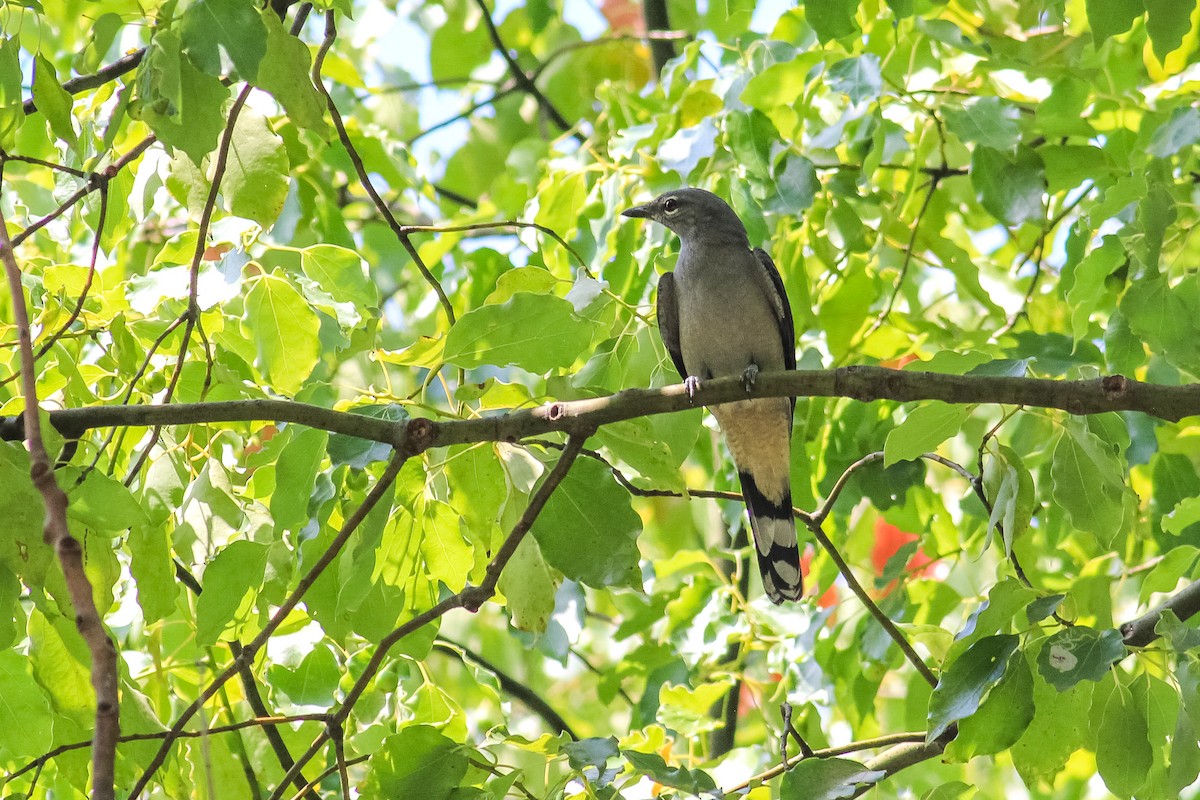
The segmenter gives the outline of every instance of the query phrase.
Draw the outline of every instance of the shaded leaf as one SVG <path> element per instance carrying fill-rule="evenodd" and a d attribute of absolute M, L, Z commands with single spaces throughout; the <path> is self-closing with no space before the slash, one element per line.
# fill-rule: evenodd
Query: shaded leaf
<path fill-rule="evenodd" d="M 1111 629 L 1100 631 L 1084 626 L 1075 626 L 1058 631 L 1044 642 L 1037 661 L 1039 673 L 1049 683 L 1061 692 L 1084 680 L 1099 681 L 1108 674 L 1113 663 L 1124 656 L 1126 651 L 1119 632 Z"/>
<path fill-rule="evenodd" d="M 985 692 L 1003 676 L 1009 657 L 1015 650 L 1019 641 L 1018 636 L 1006 634 L 985 637 L 975 642 L 941 674 L 931 697 L 928 712 L 929 727 L 925 741 L 931 742 L 941 736 L 952 723 L 974 714 Z"/>

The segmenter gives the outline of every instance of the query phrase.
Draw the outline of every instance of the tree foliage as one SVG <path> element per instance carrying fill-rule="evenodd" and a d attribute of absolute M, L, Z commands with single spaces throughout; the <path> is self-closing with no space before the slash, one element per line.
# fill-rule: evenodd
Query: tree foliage
<path fill-rule="evenodd" d="M 1200 638 L 1192 625 L 1200 556 L 1200 442 L 1190 421 L 1200 408 L 1200 242 L 1193 237 L 1200 197 L 1200 6 L 1177 0 L 951 0 L 627 3 L 356 2 L 10 0 L 0 5 L 0 248 L 10 275 L 0 330 L 0 508 L 0 767 L 10 797 L 147 797 L 718 797 L 984 797 L 1027 788 L 1031 796 L 1177 798 L 1200 775 Z M 780 268 L 795 314 L 801 370 L 881 365 L 903 371 L 813 372 L 811 385 L 766 375 L 757 391 L 797 395 L 792 473 L 810 599 L 771 607 L 748 570 L 737 480 L 710 418 L 673 390 L 610 394 L 676 383 L 652 319 L 655 278 L 675 263 L 677 239 L 618 216 L 635 201 L 687 184 L 725 196 Z M 121 741 L 104 732 L 105 675 L 117 686 Z M 57 507 L 36 439 L 43 441 L 67 504 Z M 781 779 L 779 736 L 802 736 Z M 40 437 L 25 409 L 33 387 L 43 413 Z M 714 381 L 699 399 L 732 399 L 733 385 Z M 103 768 L 105 745 L 116 746 L 113 778 Z"/>

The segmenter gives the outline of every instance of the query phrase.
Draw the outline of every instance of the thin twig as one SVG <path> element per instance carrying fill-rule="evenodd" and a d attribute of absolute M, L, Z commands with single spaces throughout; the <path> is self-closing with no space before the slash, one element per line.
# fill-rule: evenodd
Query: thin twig
<path fill-rule="evenodd" d="M 175 365 L 163 395 L 162 404 L 170 403 L 182 374 L 185 358 L 191 342 L 191 335 L 199 321 L 200 309 L 198 300 L 200 264 L 207 249 L 207 238 L 221 184 L 228 165 L 228 161 L 237 120 L 253 88 L 250 84 L 246 84 L 240 92 L 230 110 L 214 163 L 212 179 L 198 226 L 196 244 L 189 270 L 188 305 L 180 318 L 185 324 Z M 149 438 L 126 478 L 125 485 L 130 486 L 161 437 L 161 428 L 155 427 L 151 432 Z"/>
<path fill-rule="evenodd" d="M 553 123 L 563 132 L 571 131 L 573 125 L 566 120 L 561 113 L 525 72 L 512 55 L 504 43 L 486 4 L 486 0 L 476 0 L 493 46 L 505 61 L 513 78 L 520 89 L 534 98 Z M 572 135 L 581 142 L 587 141 L 583 135 L 575 131 Z"/>
<path fill-rule="evenodd" d="M 726 796 L 738 794 L 763 783 L 781 774 L 806 758 L 827 758 L 870 749 L 893 746 L 898 744 L 924 742 L 927 733 L 923 732 L 906 732 L 887 735 L 814 751 L 811 756 L 798 755 L 788 761 L 786 765 L 778 764 L 769 769 L 750 778 L 744 782 L 724 790 Z"/>
<path fill-rule="evenodd" d="M 335 13 L 329 10 L 326 15 L 325 35 L 313 65 L 313 81 L 317 89 L 324 97 L 340 141 L 350 158 L 360 182 L 374 204 L 415 264 L 425 280 L 435 291 L 449 323 L 453 325 L 457 318 L 452 304 L 440 283 L 425 264 L 419 253 L 392 213 L 388 205 L 379 194 L 369 177 L 361 158 L 349 136 L 339 111 L 320 74 L 324 59 L 336 36 Z"/>

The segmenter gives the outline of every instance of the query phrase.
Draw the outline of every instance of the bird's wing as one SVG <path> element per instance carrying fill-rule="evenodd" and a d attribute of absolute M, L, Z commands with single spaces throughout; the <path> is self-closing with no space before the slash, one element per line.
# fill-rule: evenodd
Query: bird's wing
<path fill-rule="evenodd" d="M 661 338 L 668 353 L 682 379 L 688 377 L 681 350 L 679 332 L 679 318 L 673 272 L 666 272 L 659 278 L 656 311 Z"/>
<path fill-rule="evenodd" d="M 794 319 L 781 276 L 770 256 L 762 248 L 754 248 L 753 253 L 767 278 L 768 299 L 777 319 L 786 368 L 793 371 L 796 367 Z"/>

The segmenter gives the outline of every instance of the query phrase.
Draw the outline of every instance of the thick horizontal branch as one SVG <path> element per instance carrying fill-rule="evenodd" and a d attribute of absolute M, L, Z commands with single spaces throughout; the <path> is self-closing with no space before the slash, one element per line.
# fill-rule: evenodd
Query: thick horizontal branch
<path fill-rule="evenodd" d="M 933 400 L 959 404 L 1006 404 L 1059 409 L 1075 415 L 1134 410 L 1172 422 L 1200 413 L 1200 385 L 1168 386 L 1149 384 L 1119 376 L 1073 381 L 1010 377 L 951 375 L 860 366 L 828 370 L 808 370 L 762 374 L 750 394 L 745 391 L 739 376 L 703 382 L 693 402 L 681 383 L 656 389 L 630 389 L 611 395 L 575 401 L 551 402 L 538 407 L 469 420 L 434 421 L 425 419 L 396 423 L 284 400 L 254 400 L 156 406 L 103 406 L 50 411 L 50 419 L 57 429 L 71 438 L 97 427 L 175 425 L 245 421 L 288 422 L 413 449 L 414 453 L 433 447 L 489 441 L 514 441 L 551 432 L 579 433 L 612 422 L 755 397 L 844 397 L 865 402 L 883 400 L 899 402 Z M 0 439 L 19 440 L 22 430 L 19 418 L 0 420 Z"/>
<path fill-rule="evenodd" d="M 1134 620 L 1122 624 L 1119 628 L 1124 644 L 1128 647 L 1144 647 L 1160 637 L 1155 629 L 1163 611 L 1170 610 L 1182 621 L 1186 621 L 1200 611 L 1200 580 L 1196 580 L 1150 611 Z"/>

